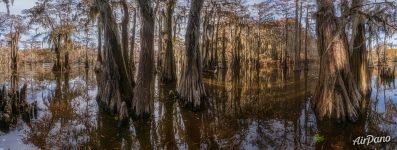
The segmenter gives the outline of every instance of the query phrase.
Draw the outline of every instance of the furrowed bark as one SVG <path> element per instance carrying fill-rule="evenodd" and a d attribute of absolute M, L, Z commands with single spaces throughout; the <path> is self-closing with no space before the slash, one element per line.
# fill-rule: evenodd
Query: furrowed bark
<path fill-rule="evenodd" d="M 334 8 L 332 0 L 318 0 L 317 25 L 318 43 L 318 47 L 320 58 L 320 69 L 318 85 L 317 85 L 314 96 L 314 109 L 317 115 L 320 120 L 325 118 L 330 119 L 334 119 L 339 121 L 343 121 L 347 120 L 352 121 L 356 121 L 358 117 L 359 103 L 361 99 L 361 95 L 358 90 L 353 76 L 351 72 L 350 65 L 347 42 L 347 38 L 340 24 L 335 16 Z"/>
<path fill-rule="evenodd" d="M 188 21 L 188 25 L 186 31 L 185 39 L 186 39 L 185 43 L 186 47 L 186 57 L 183 71 L 181 76 L 181 80 L 179 83 L 177 90 L 179 94 L 180 98 L 185 104 L 194 108 L 198 108 L 204 105 L 206 96 L 207 96 L 204 85 L 202 81 L 202 70 L 199 46 L 200 19 L 200 12 L 203 4 L 203 0 L 192 0 L 190 10 Z"/>
<path fill-rule="evenodd" d="M 112 9 L 109 3 L 105 0 L 94 0 L 100 12 L 100 18 L 102 22 L 104 32 L 104 38 L 103 53 L 102 62 L 97 66 L 96 70 L 98 86 L 98 91 L 97 100 L 104 106 L 105 110 L 117 115 L 120 120 L 125 120 L 128 116 L 128 110 L 131 105 L 131 101 L 127 100 L 132 98 L 132 83 L 130 80 L 129 76 L 123 55 L 122 49 L 116 22 L 113 13 Z"/>
<path fill-rule="evenodd" d="M 177 0 L 169 0 L 167 4 L 167 8 L 166 12 L 165 23 L 166 29 L 165 34 L 166 50 L 164 60 L 164 64 L 163 64 L 161 77 L 163 82 L 166 83 L 174 82 L 176 79 L 176 70 L 174 54 L 173 48 L 173 44 L 172 39 L 173 41 L 172 34 L 172 14 L 173 14 L 176 1 Z"/>
<path fill-rule="evenodd" d="M 138 71 L 136 85 L 134 91 L 133 108 L 137 117 L 142 116 L 150 114 L 151 106 L 151 102 L 153 95 L 153 83 L 152 79 L 154 68 L 154 52 L 153 48 L 154 38 L 154 21 L 153 10 L 151 6 L 151 0 L 137 0 L 140 12 L 141 18 L 141 28 L 140 32 L 141 42 L 141 47 L 139 61 Z"/>

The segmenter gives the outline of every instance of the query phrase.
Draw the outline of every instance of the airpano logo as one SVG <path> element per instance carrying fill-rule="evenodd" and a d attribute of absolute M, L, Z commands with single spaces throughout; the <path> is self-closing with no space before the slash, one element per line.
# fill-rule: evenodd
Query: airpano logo
<path fill-rule="evenodd" d="M 360 136 L 353 140 L 353 145 L 364 145 L 364 144 L 368 145 L 372 143 L 376 144 L 379 143 L 386 143 L 390 142 L 391 138 L 390 136 L 381 136 L 377 137 L 372 135 L 367 135 L 366 137 L 362 136 Z"/>

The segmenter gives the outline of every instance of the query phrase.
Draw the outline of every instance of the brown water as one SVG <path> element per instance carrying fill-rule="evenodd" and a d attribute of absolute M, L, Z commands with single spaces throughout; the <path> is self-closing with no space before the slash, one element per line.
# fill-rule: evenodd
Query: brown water
<path fill-rule="evenodd" d="M 99 108 L 95 99 L 97 89 L 94 71 L 75 66 L 69 74 L 53 74 L 48 65 L 40 65 L 35 67 L 25 66 L 20 69 L 17 82 L 20 88 L 24 84 L 28 85 L 27 99 L 29 103 L 37 102 L 38 110 L 37 115 L 28 120 L 20 119 L 8 129 L 0 129 L 0 149 L 136 149 L 317 149 L 325 148 L 334 149 L 349 149 L 376 148 L 395 149 L 397 133 L 397 99 L 396 80 L 382 81 L 378 78 L 376 68 L 373 72 L 372 85 L 373 89 L 371 97 L 363 110 L 363 116 L 358 123 L 339 124 L 327 123 L 318 123 L 312 109 L 311 102 L 311 97 L 317 81 L 317 68 L 313 67 L 307 72 L 282 71 L 277 69 L 266 68 L 258 71 L 254 69 L 241 70 L 239 74 L 234 74 L 229 71 L 220 70 L 216 75 L 206 75 L 204 80 L 208 92 L 211 96 L 208 107 L 205 111 L 193 112 L 180 106 L 173 96 L 174 87 L 159 84 L 157 75 L 155 79 L 155 92 L 152 116 L 148 121 L 133 121 L 126 127 L 117 127 L 117 120 Z M 352 140 L 359 136 L 365 136 L 370 134 L 379 136 L 388 135 L 392 136 L 392 142 L 358 147 L 352 145 Z M 0 84 L 9 87 L 11 78 L 7 68 L 0 72 Z M 316 138 L 323 137 L 323 141 Z"/>

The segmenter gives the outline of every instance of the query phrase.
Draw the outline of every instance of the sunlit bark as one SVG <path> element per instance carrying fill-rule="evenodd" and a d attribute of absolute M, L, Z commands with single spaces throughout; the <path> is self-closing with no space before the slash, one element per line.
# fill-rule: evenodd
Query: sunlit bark
<path fill-rule="evenodd" d="M 352 2 L 352 6 L 355 12 L 353 18 L 353 23 L 352 28 L 353 26 L 352 38 L 351 42 L 353 42 L 352 48 L 351 63 L 352 71 L 357 83 L 361 94 L 365 95 L 369 94 L 371 89 L 370 86 L 370 79 L 368 67 L 368 56 L 366 47 L 365 30 L 365 23 L 363 18 L 364 17 L 357 13 L 362 9 L 359 9 L 361 6 L 363 2 L 362 0 L 353 0 Z"/>
<path fill-rule="evenodd" d="M 361 95 L 358 90 L 354 77 L 351 72 L 349 56 L 346 36 L 340 27 L 340 23 L 336 19 L 335 14 L 334 5 L 332 0 L 318 0 L 317 25 L 318 47 L 320 58 L 320 69 L 318 85 L 317 85 L 314 96 L 314 106 L 317 117 L 321 119 L 326 118 L 336 119 L 341 121 L 348 120 L 353 121 L 357 120 L 358 116 L 359 103 L 361 99 Z"/>

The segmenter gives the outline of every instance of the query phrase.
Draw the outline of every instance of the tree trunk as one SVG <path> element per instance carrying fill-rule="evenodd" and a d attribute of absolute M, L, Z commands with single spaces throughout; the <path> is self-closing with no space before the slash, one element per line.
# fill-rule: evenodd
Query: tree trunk
<path fill-rule="evenodd" d="M 128 6 L 126 0 L 122 0 L 121 4 L 122 4 L 123 15 L 124 15 L 121 23 L 122 29 L 121 28 L 122 32 L 121 30 L 122 49 L 124 61 L 128 71 L 130 72 L 131 66 L 130 68 L 130 64 L 128 52 L 129 51 L 128 48 L 129 42 L 128 35 L 128 31 L 129 25 L 128 27 L 129 21 L 129 15 Z"/>
<path fill-rule="evenodd" d="M 158 25 L 158 41 L 156 42 L 158 42 L 157 46 L 158 44 L 157 55 L 157 68 L 158 70 L 162 69 L 163 63 L 162 65 L 163 61 L 163 56 L 162 58 L 163 54 L 163 15 L 164 15 L 163 11 L 161 11 L 159 12 Z"/>
<path fill-rule="evenodd" d="M 18 42 L 20 38 L 20 36 L 18 32 L 15 32 L 10 34 L 11 38 L 10 36 L 11 44 L 11 67 L 12 71 L 17 71 L 18 61 Z"/>
<path fill-rule="evenodd" d="M 370 79 L 368 67 L 368 56 L 366 48 L 365 29 L 365 24 L 364 20 L 362 16 L 356 12 L 353 17 L 353 24 L 352 39 L 351 41 L 353 42 L 351 59 L 352 63 L 351 62 L 352 71 L 358 85 L 359 90 L 362 95 L 366 95 L 370 94 L 371 89 L 370 84 Z M 352 2 L 352 6 L 353 8 L 357 7 L 358 8 L 352 11 L 360 11 L 360 7 L 364 1 L 360 0 L 353 0 Z"/>
<path fill-rule="evenodd" d="M 135 11 L 133 17 L 133 24 L 132 29 L 131 33 L 132 32 L 130 43 L 130 60 L 129 58 L 131 73 L 131 79 L 133 82 L 133 73 L 132 73 L 135 68 L 134 49 L 135 51 L 135 42 L 136 26 L 136 17 L 137 19 L 136 15 L 137 13 L 135 8 Z"/>
<path fill-rule="evenodd" d="M 299 70 L 300 55 L 299 52 L 300 44 L 299 46 L 300 41 L 299 32 L 299 6 L 300 0 L 295 0 L 295 32 L 294 39 L 295 37 L 294 46 L 295 59 L 294 62 L 294 70 Z"/>
<path fill-rule="evenodd" d="M 173 48 L 172 35 L 172 14 L 173 14 L 176 1 L 177 0 L 169 0 L 167 4 L 167 7 L 165 21 L 166 31 L 165 33 L 166 51 L 164 59 L 164 66 L 162 67 L 162 71 L 161 78 L 162 76 L 162 81 L 166 83 L 174 82 L 176 79 L 176 70 L 174 54 Z"/>
<path fill-rule="evenodd" d="M 97 23 L 98 37 L 98 49 L 97 60 L 98 62 L 102 62 L 102 38 L 103 28 L 102 24 L 101 17 L 98 17 Z"/>
<path fill-rule="evenodd" d="M 226 27 L 223 28 L 222 37 L 222 66 L 225 70 L 227 68 L 226 57 L 226 41 L 227 39 L 225 33 L 226 35 Z"/>
<path fill-rule="evenodd" d="M 60 35 L 55 35 L 57 36 L 55 40 L 55 43 L 52 44 L 54 44 L 53 47 L 56 57 L 56 60 L 52 70 L 55 71 L 61 71 L 62 67 L 61 62 L 61 50 L 60 46 L 61 42 L 61 38 Z"/>
<path fill-rule="evenodd" d="M 202 81 L 202 70 L 199 46 L 200 19 L 200 13 L 204 0 L 192 0 L 190 10 L 188 23 L 186 31 L 185 39 L 186 53 L 186 57 L 183 71 L 181 76 L 181 80 L 178 86 L 177 90 L 181 99 L 185 102 L 186 105 L 190 105 L 194 108 L 198 108 L 204 106 L 206 97 L 207 96 L 204 85 Z"/>
<path fill-rule="evenodd" d="M 361 97 L 350 69 L 349 55 L 348 53 L 347 38 L 343 31 L 341 31 L 340 24 L 335 16 L 334 8 L 332 0 L 318 0 L 317 25 L 318 47 L 320 58 L 320 69 L 318 85 L 317 85 L 314 96 L 314 109 L 319 119 L 328 118 L 340 121 L 344 121 L 347 119 L 351 121 L 356 121 L 358 114 Z"/>
<path fill-rule="evenodd" d="M 133 101 L 135 113 L 138 117 L 143 116 L 150 113 L 151 107 L 150 102 L 151 104 L 153 90 L 152 79 L 154 67 L 154 52 L 153 48 L 154 38 L 154 21 L 153 10 L 151 6 L 151 0 L 137 0 L 141 16 L 141 24 L 140 37 L 141 47 L 139 61 L 138 71 L 136 85 L 134 92 L 135 96 Z"/>
<path fill-rule="evenodd" d="M 98 92 L 97 99 L 104 108 L 111 113 L 116 114 L 120 120 L 125 120 L 128 116 L 128 110 L 131 106 L 132 90 L 132 84 L 123 58 L 123 54 L 116 21 L 114 17 L 112 8 L 109 3 L 105 0 L 95 0 L 96 4 L 99 9 L 100 15 L 100 19 L 104 28 L 104 36 L 103 59 L 101 63 L 97 66 L 96 70 L 98 86 Z"/>
<path fill-rule="evenodd" d="M 307 54 L 309 41 L 308 43 L 308 33 L 310 32 L 308 32 L 310 24 L 309 26 L 309 6 L 307 5 L 306 11 L 305 26 L 306 24 L 305 31 L 305 70 L 308 70 L 308 59 Z"/>

